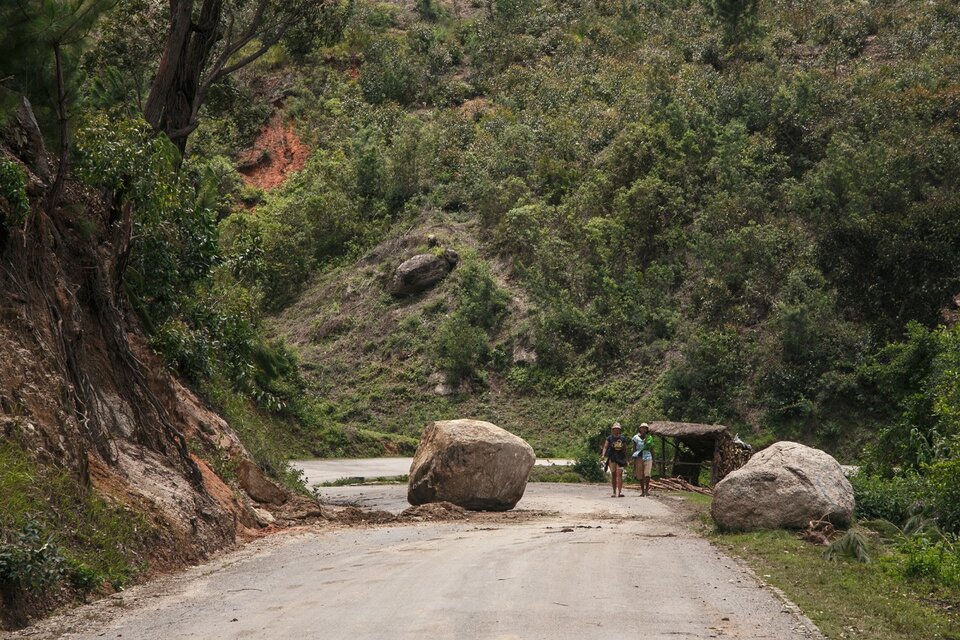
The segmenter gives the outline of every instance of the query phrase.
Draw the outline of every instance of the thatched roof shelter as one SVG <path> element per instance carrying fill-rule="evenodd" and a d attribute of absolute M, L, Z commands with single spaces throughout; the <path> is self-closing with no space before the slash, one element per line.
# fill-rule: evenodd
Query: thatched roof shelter
<path fill-rule="evenodd" d="M 649 424 L 651 434 L 669 437 L 688 437 L 692 438 L 703 437 L 708 437 L 715 438 L 719 433 L 728 431 L 726 426 L 721 425 L 660 421 L 655 421 L 647 424 Z"/>
<path fill-rule="evenodd" d="M 673 446 L 673 454 L 670 462 L 672 475 L 682 477 L 694 485 L 698 485 L 701 466 L 706 462 L 710 462 L 711 476 L 711 483 L 715 484 L 730 472 L 743 466 L 750 457 L 750 452 L 734 443 L 734 439 L 725 425 L 717 425 L 663 421 L 649 422 L 650 434 L 661 437 L 661 456 L 659 462 L 661 478 L 666 476 L 668 444 Z"/>

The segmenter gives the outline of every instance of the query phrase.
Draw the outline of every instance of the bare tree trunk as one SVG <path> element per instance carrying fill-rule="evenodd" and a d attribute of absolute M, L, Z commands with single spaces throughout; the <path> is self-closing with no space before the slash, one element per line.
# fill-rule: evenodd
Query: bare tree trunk
<path fill-rule="evenodd" d="M 189 135 L 196 127 L 195 121 L 197 93 L 201 83 L 201 77 L 211 52 L 217 40 L 223 4 L 223 0 L 204 0 L 197 23 L 192 26 L 188 44 L 178 77 L 167 97 L 166 113 L 167 119 L 165 131 L 183 155 Z"/>
<path fill-rule="evenodd" d="M 145 118 L 156 130 L 165 132 L 183 155 L 189 134 L 194 130 L 197 94 L 203 72 L 213 47 L 217 40 L 223 5 L 223 0 L 204 0 L 197 23 L 193 22 L 194 0 L 171 0 L 171 26 L 158 70 L 151 87 L 144 111 Z"/>
<path fill-rule="evenodd" d="M 57 119 L 59 140 L 58 167 L 54 183 L 48 195 L 47 208 L 52 214 L 62 193 L 68 165 L 69 142 L 68 131 L 68 118 L 66 100 L 66 93 L 61 46 L 58 42 L 53 45 L 55 62 L 57 93 Z"/>
<path fill-rule="evenodd" d="M 169 97 L 181 72 L 181 67 L 189 42 L 192 18 L 193 0 L 170 0 L 170 28 L 159 66 L 151 87 L 144 110 L 145 119 L 155 130 L 162 131 L 166 130 L 165 108 L 169 101 Z"/>

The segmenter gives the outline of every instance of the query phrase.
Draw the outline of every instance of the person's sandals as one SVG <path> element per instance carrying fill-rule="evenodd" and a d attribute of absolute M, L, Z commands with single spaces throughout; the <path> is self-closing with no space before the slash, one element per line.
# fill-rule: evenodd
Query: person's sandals
<path fill-rule="evenodd" d="M 624 497 L 624 494 L 620 493 L 617 497 Z"/>

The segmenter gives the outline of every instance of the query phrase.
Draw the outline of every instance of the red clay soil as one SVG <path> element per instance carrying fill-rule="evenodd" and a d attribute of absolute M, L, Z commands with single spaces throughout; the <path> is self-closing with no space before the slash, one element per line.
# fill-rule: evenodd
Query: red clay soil
<path fill-rule="evenodd" d="M 241 154 L 239 158 L 239 169 L 246 185 L 266 190 L 272 189 L 282 184 L 288 175 L 303 168 L 309 155 L 309 149 L 300 141 L 292 125 L 286 121 L 282 110 L 277 110 L 271 117 L 270 121 L 262 128 L 252 147 Z"/>

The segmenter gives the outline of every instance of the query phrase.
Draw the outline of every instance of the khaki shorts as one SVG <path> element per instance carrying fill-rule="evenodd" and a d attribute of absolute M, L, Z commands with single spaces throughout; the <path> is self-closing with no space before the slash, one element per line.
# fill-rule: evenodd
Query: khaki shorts
<path fill-rule="evenodd" d="M 651 477 L 652 471 L 653 459 L 645 460 L 638 458 L 635 461 L 635 467 L 637 475 L 647 478 Z"/>

